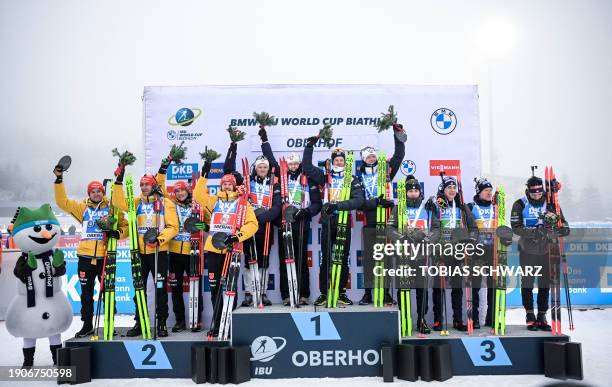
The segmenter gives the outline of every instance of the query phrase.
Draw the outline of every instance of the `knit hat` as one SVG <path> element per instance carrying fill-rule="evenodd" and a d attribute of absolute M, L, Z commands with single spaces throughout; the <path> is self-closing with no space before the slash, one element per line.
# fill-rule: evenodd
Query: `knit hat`
<path fill-rule="evenodd" d="M 365 163 L 366 159 L 371 155 L 375 155 L 376 157 L 376 152 L 374 148 L 370 146 L 364 146 L 363 148 L 362 146 L 360 153 L 362 161 Z"/>
<path fill-rule="evenodd" d="M 456 177 L 452 176 L 443 176 L 442 181 L 443 179 L 442 186 L 442 190 L 443 190 L 449 186 L 453 185 L 456 186 L 458 185 Z"/>
<path fill-rule="evenodd" d="M 269 166 L 269 162 L 267 158 L 265 156 L 261 155 L 255 159 L 254 165 L 256 169 L 260 164 L 264 164 L 268 166 Z"/>
<path fill-rule="evenodd" d="M 178 181 L 178 182 L 174 184 L 174 191 L 176 191 L 178 189 L 184 190 L 188 192 L 190 191 L 190 186 L 186 183 L 183 181 Z"/>
<path fill-rule="evenodd" d="M 31 209 L 23 207 L 20 207 L 13 223 L 13 227 L 12 234 L 13 236 L 22 231 L 31 227 L 52 224 L 59 226 L 59 223 L 52 210 L 50 204 L 46 203 L 37 209 Z"/>
<path fill-rule="evenodd" d="M 158 184 L 157 181 L 153 175 L 149 174 L 145 174 L 145 175 L 141 177 L 140 181 L 140 185 L 147 184 L 152 186 L 156 186 Z"/>
<path fill-rule="evenodd" d="M 345 159 L 345 153 L 341 148 L 337 148 L 333 150 L 331 154 L 331 160 L 333 164 L 334 159 L 338 157 Z"/>
<path fill-rule="evenodd" d="M 529 193 L 540 193 L 544 191 L 544 188 L 542 179 L 538 177 L 534 176 L 531 176 L 527 181 L 526 186 L 527 184 L 527 189 Z"/>
<path fill-rule="evenodd" d="M 287 163 L 301 163 L 301 158 L 299 154 L 295 152 L 292 152 L 286 159 Z"/>
<path fill-rule="evenodd" d="M 94 189 L 98 189 L 105 193 L 105 188 L 103 184 L 101 182 L 97 181 L 94 180 L 89 183 L 87 187 L 87 190 L 88 196 Z"/>
<path fill-rule="evenodd" d="M 406 191 L 408 191 L 412 189 L 415 189 L 421 192 L 421 186 L 417 178 L 413 175 L 408 175 L 405 180 Z"/>
<path fill-rule="evenodd" d="M 229 173 L 227 174 L 225 174 L 221 179 L 220 184 L 223 185 L 224 183 L 228 183 L 232 184 L 233 188 L 235 189 L 237 184 L 236 183 L 236 178 L 233 174 Z"/>
<path fill-rule="evenodd" d="M 476 195 L 479 195 L 484 189 L 489 188 L 493 188 L 491 183 L 485 178 L 474 178 Z"/>

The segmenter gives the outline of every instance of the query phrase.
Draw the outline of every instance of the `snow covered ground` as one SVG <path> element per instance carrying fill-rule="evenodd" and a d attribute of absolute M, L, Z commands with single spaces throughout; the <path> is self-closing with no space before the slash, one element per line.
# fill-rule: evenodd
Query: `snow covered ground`
<path fill-rule="evenodd" d="M 476 386 L 480 387 L 493 386 L 497 387 L 510 386 L 567 386 L 572 385 L 589 386 L 612 386 L 612 364 L 609 357 L 612 347 L 612 336 L 608 331 L 612 323 L 612 309 L 590 309 L 585 311 L 577 310 L 574 313 L 575 324 L 577 328 L 571 335 L 573 341 L 582 343 L 584 374 L 586 379 L 582 382 L 569 382 L 564 384 L 541 376 L 474 376 L 454 377 L 443 384 L 450 386 Z M 278 379 L 274 380 L 264 379 L 255 379 L 249 382 L 249 386 L 322 386 L 353 387 L 363 385 L 383 384 L 382 378 L 367 378 L 320 379 Z M 4 322 L 0 322 L 0 366 L 11 366 L 20 365 L 22 361 L 21 347 L 22 341 L 8 334 Z M 129 381 L 129 386 L 193 386 L 191 379 L 139 379 Z M 52 363 L 47 341 L 44 339 L 39 341 L 35 358 L 35 365 L 48 365 Z M 524 320 L 524 312 L 520 309 L 508 310 L 508 324 L 522 324 Z M 89 386 L 126 386 L 125 380 L 94 380 Z M 71 338 L 80 327 L 80 318 L 76 317 L 70 330 L 64 333 L 63 339 Z M 133 320 L 131 316 L 118 316 L 116 326 L 130 326 Z M 53 382 L 31 382 L 27 385 L 57 385 Z M 396 380 L 396 382 L 405 385 L 415 385 L 412 383 Z M 14 383 L 0 382 L 0 386 L 14 385 Z M 431 382 L 427 385 L 440 384 L 437 382 Z"/>

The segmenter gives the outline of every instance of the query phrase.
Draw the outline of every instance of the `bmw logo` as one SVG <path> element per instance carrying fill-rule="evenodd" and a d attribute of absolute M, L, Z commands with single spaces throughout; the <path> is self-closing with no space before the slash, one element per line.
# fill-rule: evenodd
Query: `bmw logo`
<path fill-rule="evenodd" d="M 167 132 L 167 136 L 168 140 L 175 140 L 177 138 L 177 134 L 175 130 L 170 130 Z"/>
<path fill-rule="evenodd" d="M 202 110 L 195 108 L 192 109 L 184 107 L 178 110 L 174 115 L 169 117 L 168 124 L 172 126 L 188 126 L 196 120 L 202 114 Z"/>
<path fill-rule="evenodd" d="M 432 116 L 430 121 L 432 129 L 436 132 L 441 135 L 446 135 L 452 133 L 456 127 L 457 123 L 457 119 L 455 114 L 452 110 L 445 108 L 440 108 L 433 112 Z"/>
<path fill-rule="evenodd" d="M 416 164 L 414 161 L 410 160 L 403 160 L 402 165 L 401 163 L 400 169 L 402 173 L 403 174 L 407 176 L 410 175 L 414 175 L 416 172 Z"/>

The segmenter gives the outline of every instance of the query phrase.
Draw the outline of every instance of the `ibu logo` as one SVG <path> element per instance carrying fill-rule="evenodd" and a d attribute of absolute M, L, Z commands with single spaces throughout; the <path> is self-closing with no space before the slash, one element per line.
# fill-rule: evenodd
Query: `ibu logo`
<path fill-rule="evenodd" d="M 170 164 L 167 173 L 167 180 L 189 180 L 193 178 L 193 174 L 198 171 L 198 163 L 189 163 L 187 164 Z"/>
<path fill-rule="evenodd" d="M 253 361 L 268 362 L 274 359 L 275 355 L 279 353 L 286 345 L 286 339 L 282 337 L 259 336 L 253 340 L 250 347 L 251 349 L 251 356 L 250 360 Z M 271 373 L 271 366 L 266 368 L 270 368 Z"/>

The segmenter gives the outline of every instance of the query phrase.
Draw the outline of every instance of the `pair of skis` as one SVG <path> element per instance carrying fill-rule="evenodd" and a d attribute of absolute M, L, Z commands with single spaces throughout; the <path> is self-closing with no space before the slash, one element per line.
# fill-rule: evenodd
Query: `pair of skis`
<path fill-rule="evenodd" d="M 465 293 L 466 307 L 467 321 L 468 335 L 473 335 L 474 326 L 473 321 L 473 309 L 472 286 L 472 280 L 471 275 L 467 275 L 465 279 Z M 462 186 L 461 173 L 461 169 L 458 169 L 457 174 L 457 178 L 459 201 L 459 213 L 461 217 L 461 213 L 465 205 Z M 465 265 L 469 266 L 471 257 L 468 255 L 466 255 L 465 260 Z M 461 218 L 460 224 L 460 227 L 466 226 Z"/>
<path fill-rule="evenodd" d="M 390 181 L 388 172 L 386 154 L 382 151 L 378 153 L 377 172 L 377 187 L 376 196 L 386 199 L 390 199 L 389 181 Z M 374 272 L 382 274 L 374 276 L 374 288 L 373 303 L 375 307 L 383 307 L 386 291 L 385 286 L 384 265 L 384 260 L 375 260 L 375 267 L 379 269 Z M 389 213 L 388 209 L 382 206 L 376 206 L 376 244 L 384 244 L 387 242 L 386 233 L 386 226 Z"/>
<path fill-rule="evenodd" d="M 279 162 L 280 166 L 281 197 L 282 199 L 282 233 L 285 251 L 285 263 L 287 274 L 290 304 L 292 308 L 298 307 L 299 301 L 299 285 L 296 270 L 296 259 L 294 247 L 292 223 L 297 209 L 290 201 L 288 183 L 288 166 L 285 159 L 281 158 Z"/>
<path fill-rule="evenodd" d="M 402 336 L 412 336 L 411 300 L 411 290 L 407 279 L 403 278 L 400 278 L 401 284 L 400 289 L 399 306 L 401 325 L 401 332 Z M 407 226 L 407 215 L 406 192 L 406 184 L 404 180 L 402 180 L 397 183 L 397 189 L 398 201 L 397 208 L 398 230 L 401 234 L 405 234 Z"/>
<path fill-rule="evenodd" d="M 94 327 L 94 333 L 91 339 L 96 341 L 100 338 L 98 334 L 101 309 L 101 303 L 104 299 L 104 317 L 103 340 L 113 340 L 114 334 L 115 289 L 116 258 L 117 242 L 116 238 L 107 238 L 106 243 L 107 247 L 105 253 L 102 274 L 101 276 L 102 280 L 97 307 L 96 316 Z M 112 206 L 113 184 L 110 185 L 109 208 L 109 215 L 112 222 L 111 230 L 117 230 L 118 218 L 117 210 Z"/>
<path fill-rule="evenodd" d="M 132 176 L 128 175 L 126 178 L 127 204 L 128 208 L 128 222 L 130 241 L 130 249 L 132 277 L 133 285 L 136 297 L 137 309 L 143 339 L 151 339 L 151 332 L 146 295 L 146 289 L 144 289 L 144 282 L 142 276 L 141 258 L 138 245 L 137 220 Z"/>
<path fill-rule="evenodd" d="M 549 226 L 550 243 L 549 244 L 549 257 L 551 284 L 550 288 L 551 306 L 551 326 L 553 335 L 562 335 L 561 312 L 561 303 L 560 288 L 561 276 L 560 267 L 562 264 L 563 277 L 568 314 L 569 329 L 573 331 L 574 327 L 569 285 L 567 261 L 564 249 L 564 244 L 563 237 L 557 235 L 557 231 L 563 227 L 560 207 L 558 193 L 560 189 L 560 184 L 557 180 L 552 166 L 545 167 L 545 187 L 548 210 L 552 212 L 556 215 L 556 223 Z"/>
<path fill-rule="evenodd" d="M 493 278 L 495 291 L 494 298 L 493 333 L 496 335 L 505 335 L 506 303 L 506 277 L 501 275 L 494 274 Z M 497 229 L 506 225 L 505 191 L 503 186 L 500 186 L 494 196 L 494 205 L 495 217 Z M 493 255 L 493 267 L 506 266 L 507 262 L 507 247 L 498 236 L 494 238 Z"/>
<path fill-rule="evenodd" d="M 240 260 L 243 250 L 243 246 L 242 242 L 236 242 L 227 247 L 227 252 L 225 257 L 220 286 L 218 295 L 223 293 L 223 301 L 218 335 L 219 339 L 225 341 L 229 339 L 230 333 L 232 312 L 238 286 L 238 282 L 241 264 Z M 236 221 L 232 229 L 232 234 L 241 228 L 245 220 L 248 201 L 246 194 L 242 194 L 239 200 Z M 213 318 L 213 328 L 216 321 L 215 316 L 219 309 L 215 307 Z M 209 341 L 213 338 L 209 333 Z M 217 306 L 219 297 L 215 303 Z M 222 289 L 225 284 L 225 290 Z"/>
<path fill-rule="evenodd" d="M 338 219 L 336 239 L 333 248 L 332 257 L 331 278 L 327 295 L 327 308 L 331 307 L 336 308 L 338 303 L 340 283 L 342 267 L 342 261 L 345 254 L 344 250 L 346 246 L 348 232 L 350 232 L 348 222 L 348 217 L 349 211 L 338 211 Z M 354 156 L 352 152 L 347 152 L 346 157 L 344 171 L 343 182 L 338 201 L 345 201 L 350 199 L 350 195 L 352 179 L 352 172 L 354 161 Z"/>
<path fill-rule="evenodd" d="M 192 330 L 199 329 L 200 318 L 199 311 L 199 303 L 201 302 L 200 283 L 203 270 L 204 223 L 204 217 L 203 208 L 193 200 L 192 205 L 192 213 L 191 217 L 194 219 L 194 226 L 189 230 L 190 234 L 190 253 L 188 273 L 189 281 L 189 326 Z"/>

